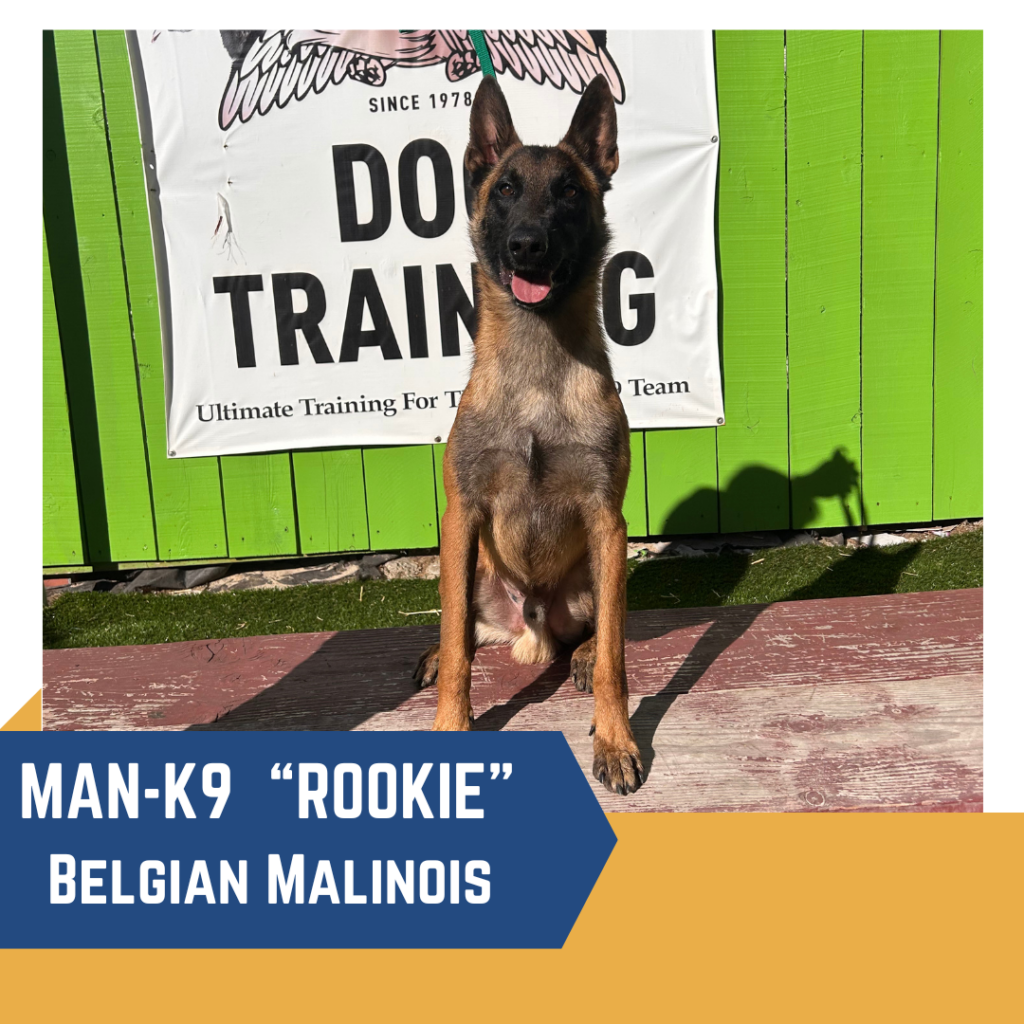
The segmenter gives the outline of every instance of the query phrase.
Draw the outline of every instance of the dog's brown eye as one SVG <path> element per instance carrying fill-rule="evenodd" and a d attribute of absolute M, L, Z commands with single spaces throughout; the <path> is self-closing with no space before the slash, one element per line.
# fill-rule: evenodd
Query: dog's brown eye
<path fill-rule="evenodd" d="M 514 188 L 509 182 L 504 182 L 499 185 L 499 192 L 502 196 L 509 197 L 514 195 Z"/>
<path fill-rule="evenodd" d="M 578 191 L 576 187 L 572 185 L 566 185 L 563 190 L 563 197 L 569 199 L 573 198 L 577 195 Z"/>

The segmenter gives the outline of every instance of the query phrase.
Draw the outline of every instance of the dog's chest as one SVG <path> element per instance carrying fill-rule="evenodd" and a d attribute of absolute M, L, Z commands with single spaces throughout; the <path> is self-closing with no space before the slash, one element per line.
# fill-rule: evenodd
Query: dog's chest
<path fill-rule="evenodd" d="M 544 380 L 530 379 L 531 375 L 502 381 L 488 401 L 477 404 L 460 424 L 455 460 L 461 486 L 473 497 L 487 505 L 500 496 L 533 500 L 544 493 L 568 498 L 572 493 L 603 491 L 609 486 L 622 454 L 622 421 L 614 402 L 609 401 L 607 383 L 598 372 L 583 368 Z"/>
<path fill-rule="evenodd" d="M 497 405 L 495 423 L 502 445 L 511 455 L 520 456 L 530 463 L 553 458 L 565 450 L 602 449 L 606 446 L 609 433 L 615 426 L 615 415 L 606 398 L 607 383 L 598 372 L 577 363 L 552 367 L 547 373 L 542 366 L 534 373 L 510 373 L 500 381 L 501 400 Z"/>

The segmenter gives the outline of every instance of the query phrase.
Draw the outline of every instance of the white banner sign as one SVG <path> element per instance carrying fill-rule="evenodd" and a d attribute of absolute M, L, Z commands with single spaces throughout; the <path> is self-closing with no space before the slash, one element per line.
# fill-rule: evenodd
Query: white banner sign
<path fill-rule="evenodd" d="M 131 36 L 140 119 L 149 142 L 150 188 L 161 292 L 169 455 L 176 457 L 354 445 L 431 443 L 446 439 L 471 368 L 475 311 L 462 167 L 471 101 L 482 74 L 469 31 L 236 30 L 227 32 L 142 30 Z M 607 75 L 617 101 L 620 166 L 606 200 L 613 238 L 603 292 L 603 314 L 614 374 L 632 428 L 702 426 L 722 423 L 713 220 L 718 135 L 710 32 L 552 31 L 517 30 L 482 34 L 520 136 L 526 144 L 555 144 L 567 129 L 580 94 L 597 72 Z"/>

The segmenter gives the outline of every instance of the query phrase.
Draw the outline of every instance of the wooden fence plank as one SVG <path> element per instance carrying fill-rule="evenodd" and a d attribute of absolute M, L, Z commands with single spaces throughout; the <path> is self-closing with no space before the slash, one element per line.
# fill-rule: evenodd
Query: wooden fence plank
<path fill-rule="evenodd" d="M 648 516 L 648 526 L 651 535 L 712 533 L 718 531 L 718 503 L 715 428 L 695 428 L 674 430 L 650 430 L 645 433 Z"/>
<path fill-rule="evenodd" d="M 859 483 L 861 457 L 860 372 L 861 143 L 862 35 L 861 31 L 804 31 L 787 33 L 788 250 L 789 266 L 788 293 L 792 525 L 797 528 L 845 526 L 860 521 L 860 504 L 851 488 Z"/>
<path fill-rule="evenodd" d="M 235 558 L 297 554 L 298 549 L 290 455 L 286 452 L 266 455 L 224 456 L 220 458 L 224 506 L 229 557 Z"/>
<path fill-rule="evenodd" d="M 219 558 L 226 556 L 226 543 L 217 458 L 171 459 L 167 457 L 162 350 L 157 286 L 147 202 L 147 194 L 130 64 L 124 31 L 103 30 L 96 33 L 108 134 L 113 167 L 122 243 L 143 410 L 159 558 L 163 560 Z"/>
<path fill-rule="evenodd" d="M 938 33 L 919 31 L 870 31 L 864 35 L 863 312 L 862 331 L 863 417 L 862 450 L 864 499 L 869 523 L 892 523 L 930 520 L 932 509 L 933 324 L 935 248 L 938 75 Z"/>
<path fill-rule="evenodd" d="M 53 566 L 85 564 L 82 540 L 79 506 L 62 356 L 50 272 L 45 230 L 43 238 L 43 564 Z"/>
<path fill-rule="evenodd" d="M 107 144 L 94 35 L 87 31 L 56 31 L 53 38 L 60 89 L 69 176 L 72 196 L 87 337 L 63 338 L 65 344 L 87 344 L 91 368 L 96 430 L 101 461 L 107 537 L 88 537 L 91 562 L 155 559 L 157 555 L 133 346 L 126 300 L 124 271 Z"/>
<path fill-rule="evenodd" d="M 66 144 L 53 32 L 43 31 L 43 74 L 43 214 L 58 333 L 63 358 L 68 405 L 78 486 L 85 564 L 89 563 L 90 544 L 97 550 L 109 552 L 102 467 L 88 341 L 88 329 Z"/>
<path fill-rule="evenodd" d="M 292 458 L 300 551 L 305 555 L 319 553 L 369 549 L 369 540 L 366 514 L 362 456 L 360 448 L 294 452 Z"/>
<path fill-rule="evenodd" d="M 982 211 L 982 31 L 954 31 L 941 33 L 939 155 L 936 238 L 935 306 L 934 455 L 934 519 L 982 516 L 982 258 L 983 234 Z"/>
<path fill-rule="evenodd" d="M 719 118 L 721 137 L 718 194 L 718 232 L 725 425 L 718 430 L 718 475 L 722 489 L 720 497 L 721 530 L 726 532 L 789 527 L 786 329 L 785 206 L 785 154 L 783 32 L 721 31 L 715 35 Z"/>
<path fill-rule="evenodd" d="M 623 512 L 627 525 L 628 537 L 646 537 L 648 533 L 644 431 L 631 431 L 630 436 L 631 466 L 629 479 L 623 505 Z"/>
<path fill-rule="evenodd" d="M 437 501 L 435 495 L 433 446 L 400 446 L 392 447 L 366 448 L 363 452 L 370 545 L 375 550 L 387 550 L 435 547 L 439 541 Z"/>
<path fill-rule="evenodd" d="M 439 531 L 442 518 L 447 505 L 443 479 L 443 460 L 446 444 L 432 445 L 434 467 L 437 520 Z"/>

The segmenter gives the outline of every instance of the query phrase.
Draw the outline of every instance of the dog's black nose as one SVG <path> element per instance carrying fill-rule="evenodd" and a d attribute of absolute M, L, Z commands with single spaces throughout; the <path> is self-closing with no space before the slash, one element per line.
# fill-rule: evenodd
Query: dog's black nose
<path fill-rule="evenodd" d="M 510 255 L 518 262 L 527 263 L 539 260 L 547 254 L 548 241 L 546 232 L 539 228 L 521 228 L 511 233 L 507 242 Z"/>

